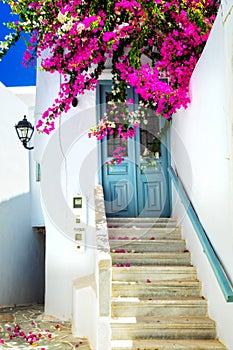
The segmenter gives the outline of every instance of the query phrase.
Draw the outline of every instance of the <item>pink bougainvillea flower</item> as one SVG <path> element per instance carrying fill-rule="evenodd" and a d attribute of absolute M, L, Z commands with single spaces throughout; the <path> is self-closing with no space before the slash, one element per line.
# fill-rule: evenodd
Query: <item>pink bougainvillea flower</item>
<path fill-rule="evenodd" d="M 84 343 L 80 341 L 79 343 L 75 344 L 76 349 L 77 348 Z"/>
<path fill-rule="evenodd" d="M 144 1 L 108 0 L 107 5 L 100 6 L 95 0 L 85 1 L 53 0 L 53 7 L 50 1 L 33 1 L 25 6 L 25 1 L 21 0 L 16 1 L 6 0 L 11 9 L 13 14 L 17 14 L 19 20 L 11 23 L 11 27 L 14 32 L 5 38 L 5 42 L 0 49 L 0 60 L 26 31 L 29 37 L 26 50 L 23 57 L 23 65 L 30 65 L 35 59 L 40 58 L 41 69 L 51 73 L 58 72 L 61 77 L 62 82 L 58 88 L 57 96 L 54 101 L 42 114 L 35 124 L 38 132 L 48 134 L 52 133 L 56 127 L 54 121 L 72 108 L 72 99 L 78 95 L 83 95 L 85 91 L 93 91 L 96 87 L 100 76 L 106 67 L 106 62 L 112 60 L 113 86 L 110 102 L 114 103 L 105 115 L 100 116 L 100 123 L 87 133 L 89 138 L 93 136 L 100 141 L 111 135 L 117 136 L 124 145 L 113 152 L 112 159 L 105 163 L 107 168 L 123 162 L 128 140 L 136 135 L 137 129 L 144 118 L 141 108 L 137 108 L 132 99 L 127 97 L 127 88 L 132 87 L 146 108 L 150 108 L 155 117 L 161 116 L 169 120 L 173 117 L 174 113 L 182 107 L 186 109 L 190 102 L 189 87 L 190 79 L 208 38 L 219 7 L 219 1 L 207 0 L 184 1 L 176 0 L 148 0 Z"/>
<path fill-rule="evenodd" d="M 131 267 L 131 264 L 130 263 L 126 263 L 125 266 L 126 267 Z"/>
<path fill-rule="evenodd" d="M 152 280 L 148 279 L 147 278 L 146 283 L 151 283 L 151 281 Z"/>

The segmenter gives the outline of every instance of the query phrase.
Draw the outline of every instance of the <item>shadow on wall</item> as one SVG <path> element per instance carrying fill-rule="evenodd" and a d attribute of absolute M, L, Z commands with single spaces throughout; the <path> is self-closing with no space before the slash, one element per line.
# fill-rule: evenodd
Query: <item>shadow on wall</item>
<path fill-rule="evenodd" d="M 9 306 L 21 304 L 38 303 L 44 303 L 45 260 L 45 238 L 43 234 L 34 232 L 31 226 L 31 209 L 30 194 L 26 193 L 0 203 L 0 293 L 0 306 Z"/>

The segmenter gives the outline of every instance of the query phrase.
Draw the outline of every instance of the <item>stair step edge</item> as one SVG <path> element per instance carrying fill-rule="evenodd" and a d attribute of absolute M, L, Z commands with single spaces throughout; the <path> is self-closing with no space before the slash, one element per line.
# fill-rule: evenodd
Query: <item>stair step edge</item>
<path fill-rule="evenodd" d="M 178 305 L 176 304 L 183 305 L 189 305 L 198 304 L 205 305 L 207 302 L 207 300 L 200 297 L 192 298 L 188 297 L 184 298 L 171 298 L 169 297 L 165 298 L 160 297 L 158 298 L 152 297 L 154 298 L 145 298 L 139 297 L 141 298 L 135 297 L 114 297 L 110 300 L 112 300 L 112 304 L 122 304 L 127 303 L 127 306 L 134 304 L 142 305 L 143 308 L 143 304 L 153 304 Z"/>
<path fill-rule="evenodd" d="M 181 325 L 191 325 L 195 324 L 202 325 L 215 326 L 215 321 L 210 318 L 207 316 L 188 316 L 186 317 L 182 316 L 183 317 L 166 316 L 162 317 L 150 316 L 139 317 L 141 316 L 138 317 L 111 317 L 111 324 L 116 325 L 135 326 L 133 327 L 138 326 L 143 323 L 144 324 L 156 324 L 163 325 L 167 326 L 169 324 L 176 325 L 180 324 Z"/>
<path fill-rule="evenodd" d="M 121 285 L 126 286 L 139 286 L 144 287 L 146 283 L 146 288 L 155 287 L 175 287 L 185 287 L 188 285 L 192 285 L 201 287 L 201 282 L 198 280 L 185 280 L 179 281 L 175 280 L 171 280 L 165 281 L 167 280 L 162 280 L 160 281 L 158 280 L 153 282 L 147 283 L 143 281 L 136 281 L 138 282 L 130 281 L 112 281 L 112 285 L 115 286 Z"/>
<path fill-rule="evenodd" d="M 156 350 L 214 350 L 228 350 L 218 339 L 212 340 L 196 340 L 198 339 L 192 340 L 193 339 L 187 340 L 181 340 L 165 339 L 167 340 L 162 339 L 150 340 L 141 339 L 137 340 L 111 340 L 111 349 L 114 350 Z"/>

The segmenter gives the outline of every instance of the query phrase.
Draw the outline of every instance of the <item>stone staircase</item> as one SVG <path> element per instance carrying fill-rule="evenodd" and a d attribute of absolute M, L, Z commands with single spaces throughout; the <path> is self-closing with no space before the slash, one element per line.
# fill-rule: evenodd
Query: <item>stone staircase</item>
<path fill-rule="evenodd" d="M 197 279 L 196 268 L 191 265 L 190 254 L 186 249 L 185 241 L 181 237 L 181 231 L 175 219 L 156 219 L 108 218 L 108 225 L 109 237 L 112 260 L 112 312 L 111 325 L 112 333 L 111 350 L 198 350 L 226 350 L 225 346 L 216 339 L 216 331 L 215 322 L 208 317 L 207 301 L 201 295 L 201 284 Z"/>

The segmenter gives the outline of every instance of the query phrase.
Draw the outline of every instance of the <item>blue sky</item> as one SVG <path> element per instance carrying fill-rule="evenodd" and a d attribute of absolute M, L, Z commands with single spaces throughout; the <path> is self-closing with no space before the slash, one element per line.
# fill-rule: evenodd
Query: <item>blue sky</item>
<path fill-rule="evenodd" d="M 23 40 L 21 38 L 14 47 L 10 49 L 7 54 L 0 63 L 0 81 L 5 85 L 9 87 L 16 86 L 32 86 L 36 84 L 36 71 L 35 67 L 31 67 L 27 68 L 22 65 L 22 58 L 26 47 Z M 5 35 L 9 33 L 9 30 L 2 24 L 5 22 L 11 21 L 13 17 L 10 13 L 11 11 L 9 5 L 0 2 L 0 40 L 4 39 Z"/>

